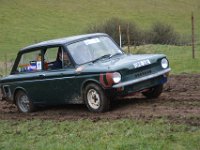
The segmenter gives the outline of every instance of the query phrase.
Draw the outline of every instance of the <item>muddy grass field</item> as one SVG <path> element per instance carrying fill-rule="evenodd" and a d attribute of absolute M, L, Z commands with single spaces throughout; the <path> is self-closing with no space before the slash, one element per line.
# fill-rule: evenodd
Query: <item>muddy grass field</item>
<path fill-rule="evenodd" d="M 41 108 L 36 112 L 28 114 L 23 114 L 18 112 L 15 106 L 4 101 L 0 101 L 0 120 L 12 120 L 10 119 L 18 120 L 40 119 L 47 120 L 69 120 L 90 119 L 96 121 L 103 119 L 111 119 L 132 118 L 138 120 L 151 121 L 149 120 L 160 118 L 165 118 L 172 122 L 177 123 L 182 123 L 196 126 L 200 126 L 200 75 L 181 74 L 183 75 L 171 75 L 169 81 L 165 86 L 164 91 L 161 96 L 157 99 L 145 99 L 142 95 L 138 94 L 132 97 L 124 99 L 113 101 L 111 109 L 109 112 L 103 113 L 98 114 L 89 112 L 87 108 L 83 105 L 70 105 L 49 107 Z"/>

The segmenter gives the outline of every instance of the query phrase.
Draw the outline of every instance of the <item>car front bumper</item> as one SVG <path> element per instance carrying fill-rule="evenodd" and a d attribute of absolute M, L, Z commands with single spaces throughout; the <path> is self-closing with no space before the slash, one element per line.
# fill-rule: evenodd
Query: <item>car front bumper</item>
<path fill-rule="evenodd" d="M 156 78 L 157 77 L 164 75 L 171 71 L 171 68 L 169 68 L 164 70 L 163 70 L 153 74 L 147 76 L 141 77 L 141 78 L 128 81 L 118 83 L 118 84 L 113 85 L 113 88 L 119 88 L 135 84 L 141 82 Z"/>

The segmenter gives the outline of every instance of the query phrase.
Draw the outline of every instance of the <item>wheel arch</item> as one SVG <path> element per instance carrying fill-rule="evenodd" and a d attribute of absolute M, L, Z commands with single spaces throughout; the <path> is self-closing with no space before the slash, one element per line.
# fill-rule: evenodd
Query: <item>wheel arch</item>
<path fill-rule="evenodd" d="M 84 90 L 87 85 L 92 83 L 96 84 L 104 90 L 103 86 L 99 83 L 101 82 L 96 81 L 98 80 L 91 79 L 89 80 L 84 81 L 81 87 L 81 95 L 83 99 L 84 104 L 85 102 L 84 97 L 85 91 Z"/>
<path fill-rule="evenodd" d="M 27 95 L 27 91 L 22 87 L 19 87 L 15 88 L 13 95 L 13 103 L 16 104 L 16 94 L 20 91 L 22 91 L 26 93 Z"/>
<path fill-rule="evenodd" d="M 92 81 L 94 80 L 90 80 L 86 82 L 85 83 L 83 87 L 82 85 L 82 94 L 84 102 L 89 110 L 96 113 L 104 112 L 109 110 L 110 106 L 110 99 L 108 98 L 106 93 L 105 92 L 105 88 L 103 88 L 103 86 L 98 82 Z M 96 97 L 95 95 L 96 98 L 88 98 L 88 94 L 91 90 L 94 90 L 96 94 L 94 94 L 99 96 Z M 90 100 L 93 99 L 92 101 Z M 89 96 L 90 97 L 92 95 Z"/>

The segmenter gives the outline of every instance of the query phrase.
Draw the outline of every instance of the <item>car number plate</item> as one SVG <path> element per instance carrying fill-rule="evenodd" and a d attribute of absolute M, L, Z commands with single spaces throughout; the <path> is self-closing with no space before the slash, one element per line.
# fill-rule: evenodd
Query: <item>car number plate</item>
<path fill-rule="evenodd" d="M 145 66 L 151 64 L 150 60 L 146 59 L 147 60 L 138 61 L 140 62 L 133 63 L 134 67 L 137 68 Z"/>

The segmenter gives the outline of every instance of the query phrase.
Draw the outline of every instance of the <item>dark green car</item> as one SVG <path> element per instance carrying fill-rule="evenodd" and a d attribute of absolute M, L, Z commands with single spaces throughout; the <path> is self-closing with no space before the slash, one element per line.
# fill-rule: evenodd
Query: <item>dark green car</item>
<path fill-rule="evenodd" d="M 125 54 L 107 34 L 97 33 L 93 34 L 82 35 L 59 39 L 52 40 L 43 42 L 26 47 L 19 51 L 10 75 L 0 80 L 0 84 L 3 95 L 3 99 L 13 103 L 18 107 L 19 111 L 25 113 L 34 111 L 37 106 L 44 105 L 71 104 L 86 104 L 89 110 L 95 112 L 103 112 L 109 110 L 111 100 L 113 100 L 118 97 L 123 97 L 138 92 L 140 92 L 148 98 L 157 98 L 162 93 L 163 85 L 167 80 L 167 77 L 170 70 L 168 61 L 165 55 L 160 54 L 148 55 L 137 55 Z"/>

